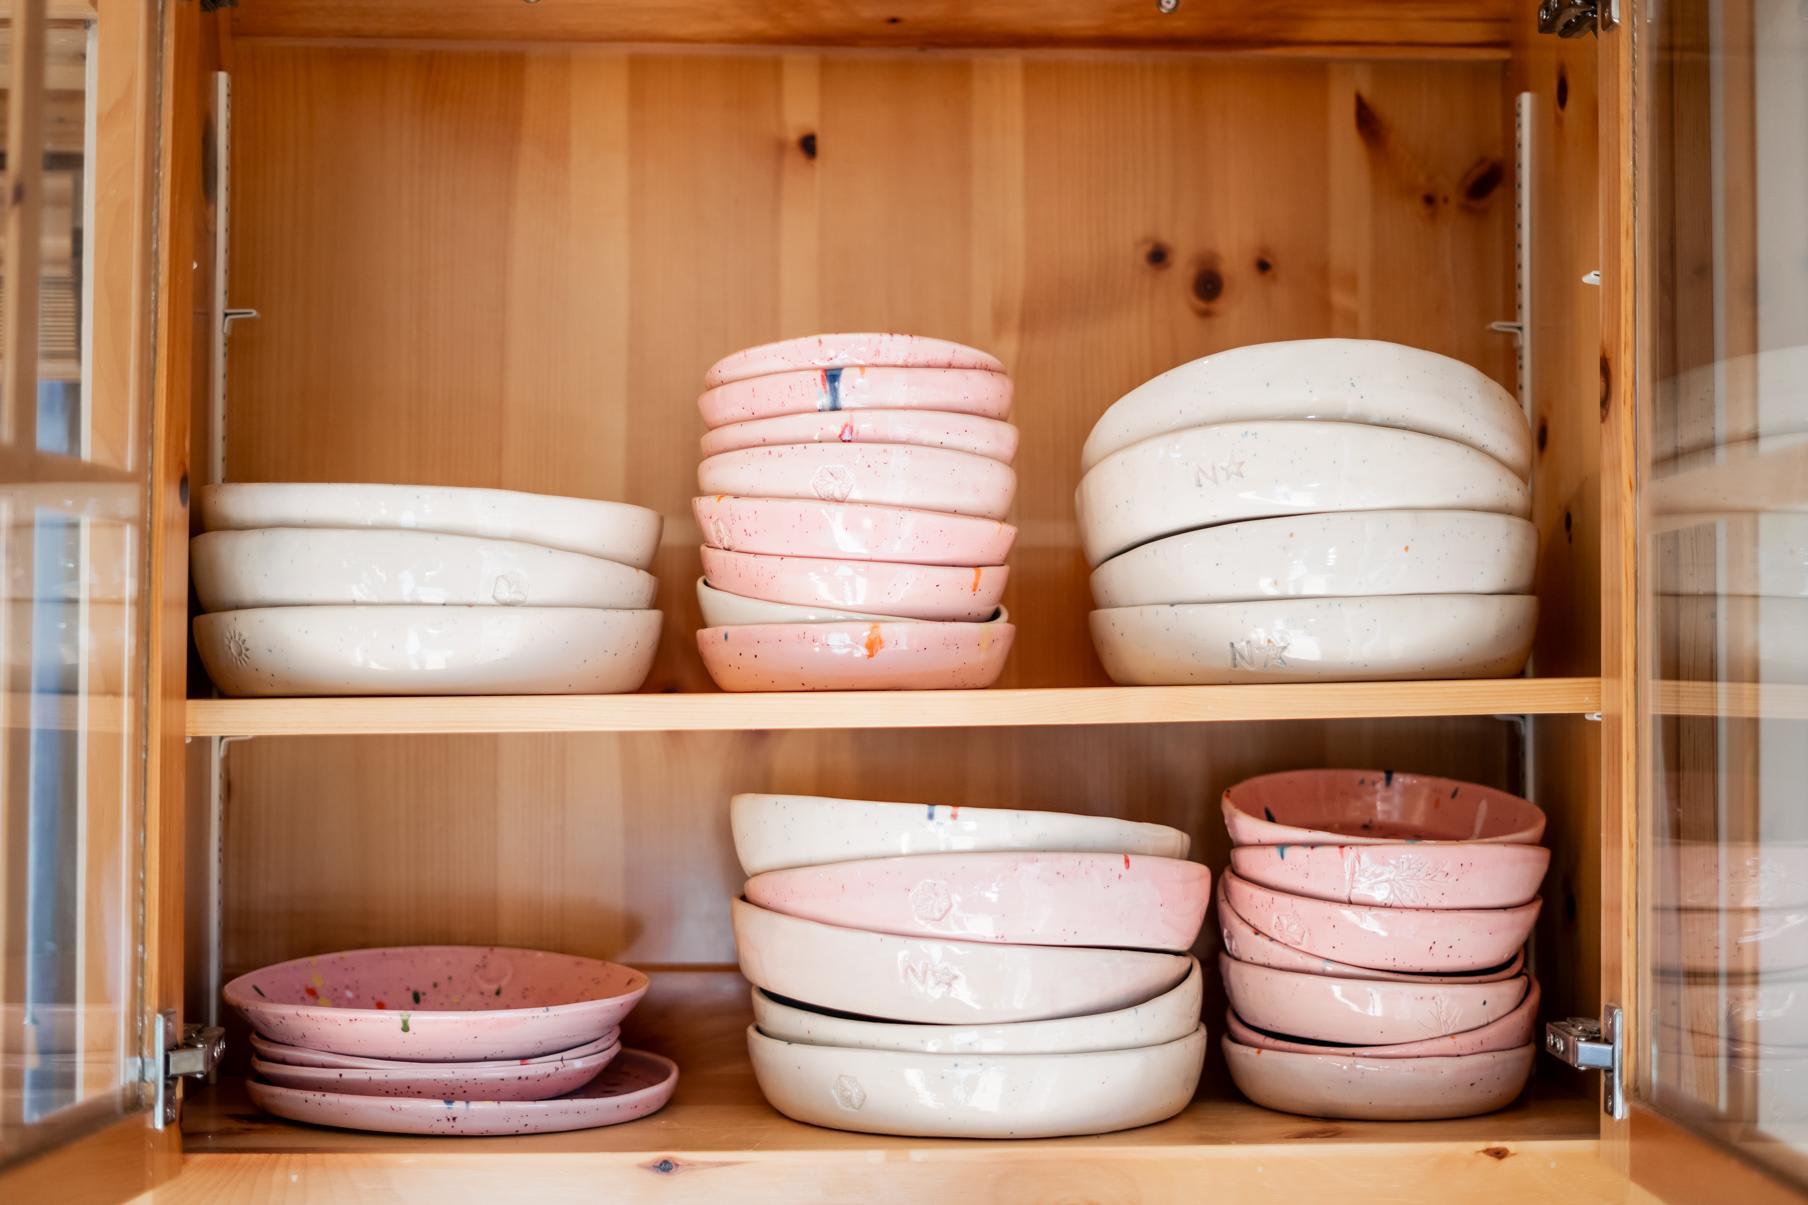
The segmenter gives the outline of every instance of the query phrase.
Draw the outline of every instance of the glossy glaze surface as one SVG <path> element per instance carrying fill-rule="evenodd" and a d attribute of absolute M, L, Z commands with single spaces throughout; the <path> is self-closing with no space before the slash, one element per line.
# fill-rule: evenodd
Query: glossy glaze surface
<path fill-rule="evenodd" d="M 1501 1109 L 1518 1097 L 1528 1080 L 1538 1048 L 1531 1044 L 1512 1050 L 1453 1057 L 1405 1058 L 1350 1057 L 1342 1054 L 1308 1054 L 1250 1048 L 1225 1038 L 1221 1044 L 1234 1083 L 1246 1097 L 1267 1108 L 1314 1117 L 1361 1120 L 1434 1120 L 1469 1116 Z"/>
<path fill-rule="evenodd" d="M 705 578 L 718 590 L 767 601 L 851 611 L 866 616 L 898 615 L 915 619 L 982 623 L 995 615 L 1009 576 L 1008 566 L 958 567 L 742 553 L 707 547 L 700 549 Z"/>
<path fill-rule="evenodd" d="M 1352 1058 L 1395 1058 L 1450 1057 L 1517 1049 L 1538 1040 L 1541 993 L 1538 982 L 1533 978 L 1522 1002 L 1503 1017 L 1480 1027 L 1438 1037 L 1389 1045 L 1355 1047 L 1297 1041 L 1249 1027 L 1231 1008 L 1226 1013 L 1227 1036 L 1240 1044 L 1264 1049 L 1307 1054 L 1332 1054 Z"/>
<path fill-rule="evenodd" d="M 1667 843 L 1655 853 L 1664 868 L 1660 873 L 1671 888 L 1673 903 L 1688 908 L 1808 908 L 1808 846 L 1777 841 L 1764 843 L 1723 841 L 1711 842 Z"/>
<path fill-rule="evenodd" d="M 526 1058 L 473 1061 L 437 1061 L 425 1065 L 421 1060 L 369 1058 L 289 1045 L 272 1041 L 253 1031 L 249 1035 L 249 1043 L 256 1057 L 264 1061 L 298 1067 L 359 1070 L 417 1070 L 428 1067 L 436 1071 L 509 1069 L 524 1065 L 535 1065 L 582 1059 L 605 1051 L 619 1043 L 620 1028 L 611 1028 L 595 1039 L 575 1047 Z"/>
<path fill-rule="evenodd" d="M 797 444 L 901 444 L 945 448 L 980 455 L 1008 464 L 1014 459 L 1019 442 L 1017 429 L 1009 423 L 980 416 L 930 410 L 870 410 L 817 412 L 777 416 L 717 427 L 703 435 L 699 452 L 704 457 L 749 447 Z"/>
<path fill-rule="evenodd" d="M 1292 845 L 1460 842 L 1538 843 L 1545 829 L 1545 814 L 1531 802 L 1507 792 L 1459 780 L 1387 770 L 1315 769 L 1275 773 L 1247 779 L 1226 789 L 1220 806 L 1233 845 Z"/>
<path fill-rule="evenodd" d="M 707 389 L 697 401 L 705 423 L 709 428 L 793 413 L 855 411 L 870 409 L 920 409 L 969 414 L 1003 421 L 1010 414 L 1014 386 L 1009 375 L 985 369 L 942 369 L 878 367 L 855 367 L 843 369 L 802 369 L 755 377 Z"/>
<path fill-rule="evenodd" d="M 1016 528 L 998 520 L 902 507 L 826 502 L 816 499 L 766 499 L 711 495 L 693 498 L 693 512 L 708 546 L 750 553 L 963 566 L 1003 564 L 1016 540 Z"/>
<path fill-rule="evenodd" d="M 522 1061 L 511 1067 L 477 1067 L 431 1063 L 408 1068 L 318 1068 L 253 1059 L 250 1065 L 255 1076 L 273 1085 L 308 1091 L 384 1097 L 425 1098 L 483 1101 L 541 1100 L 574 1092 L 596 1077 L 621 1050 L 619 1042 L 597 1053 L 577 1059 L 548 1062 Z"/>
<path fill-rule="evenodd" d="M 744 449 L 709 457 L 698 464 L 698 485 L 701 493 L 875 504 L 938 511 L 1002 520 L 1008 512 L 1016 492 L 1016 473 L 1010 466 L 985 457 L 947 449 L 898 445 L 798 445 Z"/>
<path fill-rule="evenodd" d="M 1001 674 L 1014 639 L 1015 626 L 1007 622 L 969 623 L 892 623 L 858 622 L 748 625 L 699 629 L 696 640 L 705 667 L 719 688 L 730 691 L 875 690 L 910 689 L 976 689 L 991 686 Z"/>
<path fill-rule="evenodd" d="M 1439 844 L 1248 845 L 1231 849 L 1231 867 L 1243 879 L 1278 890 L 1330 901 L 1387 907 L 1446 908 L 1497 908 L 1524 904 L 1537 896 L 1550 860 L 1550 851 L 1534 844 Z"/>
<path fill-rule="evenodd" d="M 1525 998 L 1529 983 L 1524 976 L 1482 984 L 1406 984 L 1286 971 L 1238 961 L 1221 953 L 1218 966 L 1232 1007 L 1249 1025 L 1293 1038 L 1355 1046 L 1389 1045 L 1445 1036 L 1487 1025 L 1512 1013 Z"/>
<path fill-rule="evenodd" d="M 1772 908 L 1653 908 L 1651 917 L 1652 965 L 1661 975 L 1724 975 L 1731 967 L 1766 978 L 1808 970 L 1808 908 L 1788 906 Z"/>
<path fill-rule="evenodd" d="M 705 373 L 705 386 L 712 387 L 751 377 L 794 370 L 861 366 L 878 367 L 975 369 L 1003 373 L 1003 364 L 987 352 L 950 341 L 917 335 L 884 332 L 822 333 L 745 348 L 716 361 Z"/>
<path fill-rule="evenodd" d="M 752 624 L 785 624 L 798 623 L 878 621 L 904 623 L 923 622 L 910 617 L 890 615 L 872 615 L 825 607 L 805 606 L 748 597 L 711 587 L 705 578 L 698 578 L 697 597 L 704 627 L 722 627 Z"/>

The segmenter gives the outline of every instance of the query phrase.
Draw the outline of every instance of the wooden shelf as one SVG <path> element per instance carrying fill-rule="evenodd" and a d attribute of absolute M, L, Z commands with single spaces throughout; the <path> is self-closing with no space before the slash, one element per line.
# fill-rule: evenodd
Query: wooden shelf
<path fill-rule="evenodd" d="M 1593 678 L 1516 679 L 1182 687 L 1098 687 L 961 691 L 734 694 L 721 693 L 576 696 L 242 699 L 189 700 L 186 732 L 191 736 L 243 736 L 547 732 L 595 732 L 1065 726 L 1510 714 L 1582 714 L 1600 710 L 1600 682 Z"/>
<path fill-rule="evenodd" d="M 1716 716 L 1732 718 L 1808 719 L 1808 685 L 1749 682 L 1662 680 L 1655 684 L 1653 708 L 1659 715 L 1696 716 Z"/>

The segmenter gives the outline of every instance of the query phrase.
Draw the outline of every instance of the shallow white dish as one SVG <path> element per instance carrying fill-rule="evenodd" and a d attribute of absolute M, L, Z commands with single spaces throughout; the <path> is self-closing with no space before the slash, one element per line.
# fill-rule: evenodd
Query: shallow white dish
<path fill-rule="evenodd" d="M 239 696 L 621 693 L 639 689 L 651 668 L 662 620 L 660 611 L 569 608 L 415 606 L 313 606 L 228 611 L 199 616 L 194 622 L 195 643 L 211 678 L 224 694 Z"/>
<path fill-rule="evenodd" d="M 195 506 L 204 531 L 289 527 L 410 529 L 518 541 L 615 560 L 645 570 L 651 563 L 659 543 L 663 517 L 656 511 L 624 503 L 492 489 L 357 483 L 234 483 L 200 487 Z"/>
<path fill-rule="evenodd" d="M 937 1054 L 815 1046 L 784 1042 L 748 1028 L 749 1053 L 760 1089 L 774 1108 L 794 1120 L 841 1130 L 920 1137 L 1030 1138 L 1103 1133 L 1151 1124 L 1178 1114 L 1193 1098 L 1203 1065 L 1207 1033 L 1201 1024 L 1185 1037 L 1159 1046 L 1067 1054 Z"/>
<path fill-rule="evenodd" d="M 928 622 L 907 617 L 880 615 L 769 601 L 740 595 L 711 587 L 705 578 L 698 578 L 697 595 L 704 628 L 758 624 L 859 621 L 864 620 L 905 623 Z M 1001 607 L 995 618 L 1004 618 Z"/>
<path fill-rule="evenodd" d="M 1131 607 L 1092 611 L 1090 619 L 1094 645 L 1109 676 L 1122 686 L 1310 681 L 1363 681 L 1500 677 L 1518 674 L 1531 650 L 1537 616 L 1537 597 L 1529 595 L 1405 595 L 1394 596 Z"/>
<path fill-rule="evenodd" d="M 1522 408 L 1506 389 L 1469 364 L 1429 351 L 1377 340 L 1333 338 L 1273 342 L 1230 349 L 1181 365 L 1145 382 L 1113 404 L 1095 425 L 1081 452 L 1083 472 L 1131 443 L 1174 430 L 1207 424 L 1272 419 L 1314 419 L 1364 423 L 1419 432 L 1462 442 L 1487 453 L 1522 478 L 1530 477 L 1532 439 Z"/>
<path fill-rule="evenodd" d="M 617 561 L 516 541 L 381 528 L 268 528 L 202 533 L 190 542 L 191 575 L 203 610 L 214 611 L 286 606 L 391 604 L 532 606 L 643 610 L 653 604 L 658 582 L 645 571 Z"/>
<path fill-rule="evenodd" d="M 1413 1058 L 1351 1058 L 1341 1054 L 1310 1054 L 1246 1047 L 1226 1037 L 1221 1043 L 1233 1082 L 1246 1097 L 1267 1108 L 1315 1117 L 1377 1121 L 1449 1119 L 1491 1112 L 1509 1105 L 1526 1086 L 1538 1046 L 1468 1055 Z"/>
<path fill-rule="evenodd" d="M 1521 595 L 1532 591 L 1537 552 L 1537 530 L 1527 519 L 1480 511 L 1338 511 L 1254 520 L 1198 529 L 1155 540 L 1108 560 L 1091 573 L 1093 602 L 1100 608 L 1163 604 L 1247 601 L 1268 598 L 1464 593 Z"/>
<path fill-rule="evenodd" d="M 1184 831 L 1161 825 L 1103 817 L 1047 811 L 854 800 L 814 796 L 742 793 L 731 799 L 730 818 L 735 849 L 742 868 L 749 877 L 774 870 L 868 858 L 950 852 L 1035 851 L 1052 852 L 1104 852 L 1185 858 L 1191 841 Z"/>

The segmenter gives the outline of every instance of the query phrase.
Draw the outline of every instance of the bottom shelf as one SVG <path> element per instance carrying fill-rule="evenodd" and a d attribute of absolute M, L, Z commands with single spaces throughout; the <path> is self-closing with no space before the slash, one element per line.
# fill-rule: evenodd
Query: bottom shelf
<path fill-rule="evenodd" d="M 1575 1094 L 1583 1081 L 1538 1081 L 1523 1100 L 1499 1114 L 1443 1123 L 1367 1123 L 1319 1120 L 1272 1112 L 1245 1102 L 1222 1078 L 1222 1063 L 1213 1057 L 1198 1099 L 1181 1115 L 1162 1124 L 1096 1137 L 1006 1142 L 890 1138 L 833 1131 L 791 1122 L 765 1105 L 746 1057 L 744 1031 L 750 1019 L 746 982 L 730 969 L 655 971 L 653 992 L 628 1022 L 627 1042 L 674 1057 L 682 1072 L 675 1100 L 655 1117 L 622 1126 L 544 1136 L 450 1139 L 357 1133 L 285 1123 L 256 1111 L 236 1078 L 195 1092 L 183 1116 L 185 1169 L 168 1191 L 170 1201 L 280 1197 L 485 1199 L 598 1200 L 610 1190 L 653 1193 L 661 1199 L 766 1200 L 915 1200 L 942 1191 L 966 1200 L 1136 1200 L 1196 1194 L 1207 1185 L 1219 1199 L 1295 1201 L 1325 1199 L 1577 1201 L 1620 1199 L 1625 1183 L 1598 1160 L 1598 1103 Z"/>

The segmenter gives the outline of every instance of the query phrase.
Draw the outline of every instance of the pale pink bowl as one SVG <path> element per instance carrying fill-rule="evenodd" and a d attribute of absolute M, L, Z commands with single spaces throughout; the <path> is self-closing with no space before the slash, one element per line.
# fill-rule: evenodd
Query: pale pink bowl
<path fill-rule="evenodd" d="M 1247 845 L 1231 849 L 1231 867 L 1242 879 L 1274 889 L 1325 900 L 1390 907 L 1447 908 L 1495 908 L 1522 905 L 1537 896 L 1550 859 L 1549 850 L 1537 845 L 1474 843 L 1419 843 L 1396 845 Z"/>
<path fill-rule="evenodd" d="M 1253 1028 L 1242 1020 L 1233 1009 L 1227 1009 L 1227 1028 L 1230 1038 L 1243 1045 L 1269 1050 L 1308 1054 L 1330 1054 L 1353 1058 L 1397 1058 L 1450 1057 L 1517 1049 L 1534 1041 L 1541 995 L 1539 984 L 1534 978 L 1522 1002 L 1505 1016 L 1484 1026 L 1450 1035 L 1390 1045 L 1352 1047 L 1292 1040 Z"/>
<path fill-rule="evenodd" d="M 1539 911 L 1540 900 L 1514 908 L 1480 910 L 1381 908 L 1334 903 L 1275 891 L 1252 884 L 1228 872 L 1224 876 L 1225 895 L 1232 909 L 1259 931 L 1294 948 L 1326 958 L 1372 968 L 1418 972 L 1470 971 L 1496 967 L 1524 945 Z"/>
<path fill-rule="evenodd" d="M 963 940 L 1038 945 L 1073 945 L 1187 951 L 1198 937 L 1210 896 L 1210 872 L 1202 865 L 1184 860 L 1128 854 L 991 852 L 932 854 L 851 861 L 772 871 L 752 877 L 745 885 L 745 899 L 759 907 L 824 923 L 908 936 L 943 936 Z"/>
<path fill-rule="evenodd" d="M 741 553 L 704 546 L 701 550 L 704 573 L 710 587 L 743 596 L 773 602 L 927 620 L 981 622 L 996 614 L 1010 573 L 1007 566 L 958 567 Z"/>
<path fill-rule="evenodd" d="M 699 397 L 698 404 L 706 425 L 711 428 L 786 414 L 881 409 L 916 409 L 969 414 L 999 420 L 1008 417 L 1014 391 L 1008 375 L 990 370 L 873 367 L 841 369 L 806 369 L 765 375 L 710 388 Z"/>
<path fill-rule="evenodd" d="M 725 550 L 761 554 L 963 566 L 1003 564 L 1017 537 L 1015 527 L 997 520 L 907 508 L 803 499 L 762 499 L 713 495 L 693 498 L 693 511 L 707 545 Z"/>
<path fill-rule="evenodd" d="M 870 503 L 963 514 L 1001 520 L 1007 515 L 1016 491 L 1016 474 L 1010 466 L 979 455 L 945 449 L 904 445 L 846 445 L 838 444 L 798 444 L 744 449 L 712 456 L 699 463 L 698 478 L 700 492 L 751 497 L 816 499 L 821 501 Z"/>
<path fill-rule="evenodd" d="M 1016 630 L 1011 623 L 830 623 L 743 625 L 698 630 L 698 648 L 706 669 L 720 688 L 729 691 L 972 689 L 989 687 L 1002 673 Z"/>
<path fill-rule="evenodd" d="M 1392 1058 L 1352 1057 L 1340 1053 L 1310 1054 L 1254 1048 L 1237 1043 L 1227 1036 L 1221 1043 L 1234 1084 L 1253 1102 L 1274 1110 L 1317 1117 L 1359 1120 L 1433 1120 L 1471 1116 L 1503 1108 L 1519 1096 L 1530 1076 L 1537 1047 L 1529 1044 L 1517 1049 L 1451 1057 Z"/>
<path fill-rule="evenodd" d="M 426 1061 L 476 1061 L 536 1056 L 581 1045 L 616 1027 L 647 990 L 648 978 L 635 969 L 600 960 L 527 949 L 461 946 L 416 946 L 357 950 L 301 958 L 252 971 L 226 984 L 222 996 L 262 1035 L 282 1043 L 345 1054 Z"/>
<path fill-rule="evenodd" d="M 409 1068 L 318 1068 L 252 1059 L 253 1073 L 270 1084 L 302 1090 L 369 1096 L 468 1101 L 506 1101 L 543 1100 L 575 1091 L 596 1077 L 621 1050 L 619 1042 L 604 1050 L 580 1059 L 543 1063 L 526 1060 L 510 1066 L 476 1068 L 465 1065 L 425 1063 Z"/>
<path fill-rule="evenodd" d="M 404 1070 L 430 1068 L 436 1071 L 503 1069 L 581 1059 L 600 1053 L 619 1043 L 619 1027 L 613 1027 L 600 1037 L 577 1047 L 528 1058 L 463 1062 L 442 1062 L 426 1063 L 416 1060 L 366 1058 L 288 1045 L 271 1041 L 254 1032 L 250 1033 L 250 1044 L 256 1057 L 264 1061 L 298 1067 L 357 1070 Z"/>
<path fill-rule="evenodd" d="M 794 338 L 744 349 L 718 360 L 705 374 L 705 386 L 712 387 L 743 379 L 792 370 L 873 367 L 975 369 L 1003 373 L 1004 365 L 990 354 L 955 342 L 922 336 L 892 333 L 861 332 L 824 334 Z"/>
<path fill-rule="evenodd" d="M 1490 1024 L 1511 1013 L 1525 998 L 1528 984 L 1525 976 L 1483 984 L 1405 984 L 1285 971 L 1241 962 L 1221 953 L 1218 965 L 1232 1008 L 1251 1025 L 1289 1037 L 1354 1046 L 1389 1045 L 1445 1036 Z"/>
<path fill-rule="evenodd" d="M 900 444 L 945 448 L 984 456 L 1009 465 L 1018 447 L 1018 430 L 1009 423 L 978 416 L 927 410 L 864 410 L 860 411 L 784 415 L 714 428 L 700 439 L 702 457 L 753 447 L 799 444 Z"/>
<path fill-rule="evenodd" d="M 1506 792 L 1455 780 L 1390 771 L 1338 770 L 1305 770 L 1263 775 L 1237 784 L 1224 791 L 1222 813 L 1233 845 L 1319 845 L 1451 841 L 1535 844 L 1543 837 L 1545 814 L 1529 802 Z"/>

